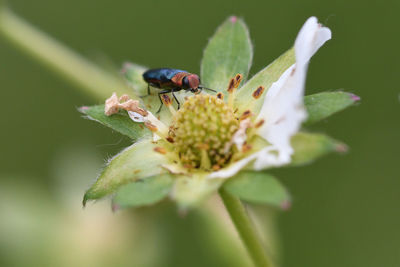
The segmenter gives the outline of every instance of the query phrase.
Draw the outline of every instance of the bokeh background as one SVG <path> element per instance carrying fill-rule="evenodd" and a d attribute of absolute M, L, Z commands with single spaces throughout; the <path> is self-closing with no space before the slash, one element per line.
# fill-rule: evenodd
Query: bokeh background
<path fill-rule="evenodd" d="M 291 210 L 275 214 L 283 267 L 345 267 L 400 266 L 400 144 L 399 27 L 400 2 L 396 0 L 374 1 L 349 0 L 327 1 L 308 0 L 294 1 L 209 1 L 149 0 L 145 1 L 69 0 L 10 0 L 9 5 L 18 14 L 91 60 L 112 63 L 118 66 L 127 60 L 151 67 L 170 66 L 198 73 L 202 51 L 217 26 L 229 15 L 234 14 L 245 18 L 256 50 L 251 74 L 255 73 L 291 46 L 300 27 L 309 16 L 313 15 L 333 30 L 333 38 L 312 58 L 307 83 L 307 94 L 328 90 L 343 89 L 361 96 L 362 103 L 312 127 L 347 143 L 351 149 L 344 155 L 330 155 L 309 166 L 273 171 L 291 191 L 294 200 Z M 96 102 L 0 37 L 1 124 L 0 139 L 1 154 L 0 167 L 0 266 L 235 266 L 237 253 L 226 248 L 218 227 L 208 220 L 216 217 L 215 213 L 195 212 L 183 217 L 166 202 L 155 209 L 144 209 L 113 214 L 105 200 L 83 210 L 80 203 L 84 191 L 94 179 L 105 159 L 129 144 L 129 140 L 95 123 L 82 119 L 76 108 L 82 105 Z M 258 217 L 269 217 L 271 213 L 264 209 L 257 208 Z"/>

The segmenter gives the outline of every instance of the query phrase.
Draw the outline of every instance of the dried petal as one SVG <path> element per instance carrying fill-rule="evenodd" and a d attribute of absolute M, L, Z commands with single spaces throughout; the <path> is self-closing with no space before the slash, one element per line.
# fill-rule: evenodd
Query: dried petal
<path fill-rule="evenodd" d="M 114 92 L 111 97 L 106 100 L 105 103 L 105 113 L 108 117 L 109 116 L 118 112 L 119 108 L 118 106 L 119 104 L 118 98 L 115 92 Z"/>

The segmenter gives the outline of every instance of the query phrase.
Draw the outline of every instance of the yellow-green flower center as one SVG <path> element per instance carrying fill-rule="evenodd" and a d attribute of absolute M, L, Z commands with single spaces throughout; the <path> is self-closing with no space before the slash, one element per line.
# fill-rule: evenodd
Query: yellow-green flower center
<path fill-rule="evenodd" d="M 207 95 L 196 95 L 188 98 L 181 109 L 174 115 L 174 121 L 169 134 L 173 138 L 175 151 L 179 156 L 181 162 L 186 168 L 216 169 L 221 168 L 228 163 L 233 153 L 232 136 L 238 130 L 239 122 L 235 115 L 233 110 L 222 100 L 215 96 Z"/>

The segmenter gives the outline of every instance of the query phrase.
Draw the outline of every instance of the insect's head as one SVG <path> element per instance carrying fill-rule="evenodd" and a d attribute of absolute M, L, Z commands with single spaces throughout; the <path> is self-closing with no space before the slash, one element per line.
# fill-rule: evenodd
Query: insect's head
<path fill-rule="evenodd" d="M 193 93 L 198 93 L 202 90 L 199 89 L 200 81 L 200 79 L 198 75 L 194 74 L 190 74 L 183 78 L 182 82 L 183 88 L 188 89 Z"/>

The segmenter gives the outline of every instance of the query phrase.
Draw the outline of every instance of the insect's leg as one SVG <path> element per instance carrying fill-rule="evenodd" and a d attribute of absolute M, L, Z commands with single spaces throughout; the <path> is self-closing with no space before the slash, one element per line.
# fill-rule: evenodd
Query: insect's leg
<path fill-rule="evenodd" d="M 148 84 L 147 91 L 147 95 L 140 96 L 140 98 L 143 98 L 148 96 L 151 95 L 150 88 L 150 84 Z"/>
<path fill-rule="evenodd" d="M 204 87 L 200 87 L 199 85 L 199 87 L 201 90 L 204 89 L 208 91 L 217 92 L 216 90 Z"/>
<path fill-rule="evenodd" d="M 178 107 L 178 111 L 180 108 L 180 103 L 174 93 L 174 91 L 178 91 L 176 90 L 172 90 L 171 92 L 174 98 L 177 103 Z"/>
<path fill-rule="evenodd" d="M 159 94 L 158 92 L 158 96 L 160 101 L 160 106 L 156 113 L 157 114 L 160 112 L 163 105 L 163 104 L 161 97 L 161 93 L 162 95 L 161 91 Z"/>
<path fill-rule="evenodd" d="M 157 112 L 155 113 L 158 114 L 160 112 L 163 105 L 163 100 L 162 102 L 161 95 L 164 94 L 169 93 L 172 91 L 170 90 L 163 90 L 159 92 L 158 95 L 160 102 L 160 106 Z"/>

